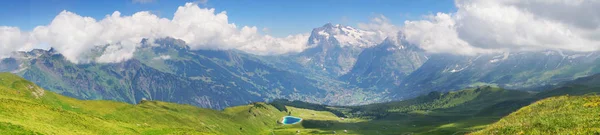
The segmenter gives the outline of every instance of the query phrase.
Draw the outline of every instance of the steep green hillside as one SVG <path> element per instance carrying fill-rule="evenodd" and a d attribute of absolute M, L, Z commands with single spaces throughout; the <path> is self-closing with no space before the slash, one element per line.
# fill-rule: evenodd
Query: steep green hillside
<path fill-rule="evenodd" d="M 490 134 L 600 134 L 600 96 L 592 95 L 587 96 L 562 96 L 545 99 L 537 102 L 529 106 L 522 108 L 481 131 L 472 134 L 492 135 Z"/>
<path fill-rule="evenodd" d="M 348 115 L 352 117 L 369 118 L 371 120 L 355 128 L 367 130 L 372 130 L 364 134 L 375 134 L 379 133 L 390 134 L 395 134 L 399 133 L 406 134 L 444 134 L 465 133 L 479 130 L 486 125 L 494 122 L 504 116 L 524 105 L 528 104 L 532 95 L 526 92 L 509 90 L 486 86 L 477 88 L 445 93 L 435 92 L 409 100 L 402 101 L 368 105 L 356 107 L 351 107 Z"/>
<path fill-rule="evenodd" d="M 539 93 L 535 94 L 534 98 L 539 101 L 524 107 L 504 118 L 500 120 L 496 123 L 489 126 L 485 129 L 473 134 L 599 134 L 600 132 L 600 101 L 600 96 L 595 96 L 600 90 L 600 74 L 590 76 L 579 78 L 575 80 L 563 83 L 552 89 L 543 91 Z"/>
<path fill-rule="evenodd" d="M 495 87 L 485 86 L 476 88 L 444 93 L 438 92 L 432 92 L 427 95 L 418 97 L 417 98 L 401 101 L 376 104 L 354 107 L 353 112 L 361 112 L 360 115 L 369 115 L 369 113 L 380 115 L 399 113 L 409 113 L 413 112 L 428 113 L 443 111 L 445 113 L 454 113 L 458 115 L 474 115 L 490 106 L 511 101 L 529 101 L 533 94 L 522 91 L 506 90 Z M 384 117 L 383 115 L 378 117 Z"/>
<path fill-rule="evenodd" d="M 600 74 L 596 74 L 591 76 L 583 77 L 576 79 L 572 81 L 564 82 L 563 84 L 555 86 L 556 88 L 544 91 L 541 92 L 536 95 L 536 98 L 541 99 L 554 96 L 569 95 L 583 95 L 596 93 L 600 93 Z"/>
<path fill-rule="evenodd" d="M 468 132 L 480 129 L 485 125 L 500 119 L 500 115 L 483 115 L 477 114 L 490 106 L 499 104 L 508 100 L 520 100 L 529 97 L 528 93 L 517 91 L 510 91 L 497 88 L 487 87 L 448 93 L 434 93 L 411 100 L 354 107 L 333 107 L 293 101 L 279 100 L 270 104 L 258 103 L 227 108 L 222 111 L 198 108 L 193 106 L 145 100 L 135 105 L 111 101 L 85 101 L 67 97 L 41 89 L 36 85 L 17 76 L 7 73 L 0 73 L 0 132 L 15 134 L 278 134 L 296 134 L 299 130 L 301 134 L 331 134 L 335 132 L 339 134 L 399 134 L 409 133 L 424 134 L 444 134 L 460 132 Z M 300 124 L 292 125 L 286 125 L 278 124 L 284 115 L 290 115 L 300 117 L 304 119 Z"/>
<path fill-rule="evenodd" d="M 279 111 L 273 107 L 262 103 L 233 107 L 220 111 L 198 108 L 193 106 L 154 101 L 143 101 L 136 105 L 110 101 L 84 101 L 62 96 L 55 93 L 43 90 L 34 84 L 14 75 L 6 73 L 0 73 L 0 132 L 14 134 L 268 134 L 273 127 L 277 126 L 277 121 L 286 114 Z"/>
<path fill-rule="evenodd" d="M 194 106 L 155 101 L 144 100 L 135 105 L 112 101 L 86 101 L 67 97 L 45 90 L 30 82 L 10 73 L 0 73 L 0 133 L 15 134 L 270 134 L 283 135 L 306 134 L 394 134 L 463 134 L 467 133 L 484 134 L 589 134 L 600 133 L 600 96 L 560 96 L 539 101 L 530 106 L 522 108 L 539 99 L 551 96 L 570 94 L 579 95 L 595 92 L 595 76 L 580 79 L 567 83 L 558 88 L 535 94 L 527 92 L 509 90 L 486 86 L 446 93 L 434 92 L 409 100 L 359 106 L 328 106 L 297 101 L 276 100 L 269 104 L 257 103 L 227 108 L 222 111 L 199 108 Z M 303 118 L 301 124 L 289 125 L 280 124 L 282 116 L 290 115 Z"/>

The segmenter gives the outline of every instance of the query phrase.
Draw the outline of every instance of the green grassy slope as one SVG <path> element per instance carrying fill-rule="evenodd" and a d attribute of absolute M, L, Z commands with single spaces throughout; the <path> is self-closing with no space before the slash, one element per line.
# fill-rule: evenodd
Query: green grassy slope
<path fill-rule="evenodd" d="M 490 134 L 600 134 L 600 96 L 592 95 L 587 96 L 562 96 L 549 98 L 538 101 L 530 106 L 524 107 L 516 112 L 513 113 L 494 124 L 489 126 L 483 130 L 472 134 L 492 135 Z"/>
<path fill-rule="evenodd" d="M 443 134 L 466 133 L 477 131 L 485 127 L 485 125 L 492 124 L 504 116 L 524 105 L 520 104 L 515 104 L 522 102 L 526 104 L 530 101 L 533 94 L 521 91 L 505 90 L 500 88 L 490 87 L 482 87 L 453 92 L 445 93 L 434 92 L 427 95 L 408 100 L 402 101 L 367 105 L 363 106 L 345 107 L 311 106 L 307 103 L 302 104 L 296 101 L 292 102 L 286 102 L 278 101 L 275 106 L 287 105 L 287 109 L 294 115 L 298 115 L 302 117 L 309 117 L 299 125 L 287 128 L 276 130 L 277 131 L 299 130 L 307 133 L 305 134 L 330 134 L 335 131 L 339 134 L 346 130 L 351 134 Z M 333 112 L 341 112 L 349 118 L 341 119 Z M 320 110 L 321 113 L 311 112 L 308 111 Z M 292 105 L 298 108 L 290 109 Z M 324 112 L 330 115 L 321 114 Z M 299 110 L 299 108 L 309 108 Z M 310 116 L 313 114 L 317 116 Z"/>
<path fill-rule="evenodd" d="M 360 106 L 340 107 L 327 106 L 296 101 L 277 100 L 270 104 L 258 103 L 227 108 L 222 111 L 199 108 L 194 106 L 155 101 L 143 101 L 135 105 L 112 101 L 86 101 L 63 96 L 43 89 L 30 82 L 10 73 L 0 73 L 0 133 L 13 134 L 229 134 L 269 134 L 284 135 L 307 134 L 395 134 L 520 134 L 596 134 L 600 132 L 600 97 L 589 94 L 598 92 L 597 81 L 600 75 L 583 78 L 564 84 L 558 88 L 533 94 L 528 92 L 508 90 L 486 86 L 447 93 L 435 92 L 409 100 Z M 301 124 L 289 125 L 278 124 L 286 114 L 303 118 Z M 528 106 L 531 103 L 540 99 L 545 99 Z M 560 96 L 562 95 L 580 95 L 578 96 Z"/>
<path fill-rule="evenodd" d="M 531 94 L 525 92 L 504 90 L 499 88 L 486 87 L 447 93 L 434 93 L 411 100 L 354 107 L 334 107 L 295 102 L 284 102 L 268 104 L 258 103 L 227 108 L 221 111 L 199 108 L 193 106 L 154 101 L 144 101 L 135 105 L 111 101 L 91 101 L 79 100 L 43 90 L 34 84 L 19 77 L 8 73 L 0 73 L 0 132 L 15 134 L 275 134 L 279 135 L 294 134 L 298 131 L 302 134 L 331 134 L 335 132 L 339 134 L 444 134 L 462 132 L 469 132 L 483 128 L 479 126 L 494 122 L 502 117 L 498 115 L 481 115 L 477 112 L 489 110 L 489 106 L 495 105 L 511 100 L 519 100 L 528 98 Z M 291 115 L 300 117 L 304 119 L 300 124 L 292 125 L 283 125 L 278 123 L 284 115 Z M 350 118 L 339 119 L 345 116 Z"/>
<path fill-rule="evenodd" d="M 495 87 L 485 86 L 481 87 L 446 93 L 436 92 L 432 92 L 427 95 L 408 100 L 369 105 L 356 107 L 356 111 L 372 112 L 383 111 L 390 113 L 398 112 L 399 113 L 405 113 L 423 111 L 429 111 L 434 110 L 443 111 L 447 113 L 467 114 L 470 115 L 476 113 L 482 109 L 495 104 L 507 101 L 520 100 L 531 98 L 532 94 L 522 91 L 506 90 Z"/>
<path fill-rule="evenodd" d="M 519 108 L 519 105 L 515 105 L 511 102 L 525 102 L 529 101 L 532 95 L 526 92 L 520 91 L 506 90 L 499 88 L 485 86 L 477 88 L 445 93 L 433 92 L 427 95 L 404 101 L 386 103 L 369 105 L 353 108 L 352 115 L 360 117 L 367 117 L 371 116 L 376 119 L 364 124 L 367 125 L 377 127 L 373 133 L 380 133 L 393 134 L 397 133 L 408 134 L 450 134 L 477 131 L 486 125 L 494 122 L 503 116 Z"/>
<path fill-rule="evenodd" d="M 596 93 L 600 93 L 600 74 L 595 75 L 579 78 L 575 80 L 567 82 L 564 82 L 563 84 L 556 86 L 556 88 L 540 92 L 540 93 L 536 94 L 536 98 L 541 99 L 549 97 L 565 95 L 583 95 Z"/>
<path fill-rule="evenodd" d="M 0 73 L 0 133 L 19 134 L 268 134 L 273 127 L 277 126 L 277 121 L 286 114 L 279 111 L 272 106 L 261 103 L 234 107 L 220 111 L 198 108 L 193 106 L 154 101 L 143 101 L 139 104 L 135 105 L 111 101 L 84 101 L 59 95 L 55 93 L 43 90 L 34 84 L 14 75 L 7 73 Z"/>
<path fill-rule="evenodd" d="M 548 90 L 535 94 L 534 98 L 538 101 L 528 106 L 526 106 L 482 130 L 473 134 L 600 134 L 600 96 L 595 96 L 600 90 L 600 75 L 591 75 L 593 76 L 584 77 L 571 81 L 562 84 L 553 89 Z"/>

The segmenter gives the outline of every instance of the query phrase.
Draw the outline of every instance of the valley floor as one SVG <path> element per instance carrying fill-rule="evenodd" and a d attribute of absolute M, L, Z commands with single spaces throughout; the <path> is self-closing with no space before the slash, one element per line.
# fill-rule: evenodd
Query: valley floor
<path fill-rule="evenodd" d="M 400 134 L 443 134 L 468 133 L 479 130 L 485 127 L 485 125 L 490 124 L 501 118 L 499 117 L 492 117 L 470 118 L 447 116 L 432 116 L 411 114 L 404 116 L 398 116 L 395 118 L 391 118 L 388 120 L 374 120 L 355 118 L 347 118 L 343 120 L 329 112 L 321 111 L 317 111 L 295 108 L 292 107 L 293 112 L 300 113 L 299 116 L 305 116 L 305 120 L 303 123 L 296 125 L 281 125 L 274 130 L 274 134 L 279 135 L 292 135 L 299 131 L 299 134 L 342 134 L 365 135 L 372 135 L 381 134 L 385 135 Z M 305 115 L 318 113 L 316 116 Z"/>

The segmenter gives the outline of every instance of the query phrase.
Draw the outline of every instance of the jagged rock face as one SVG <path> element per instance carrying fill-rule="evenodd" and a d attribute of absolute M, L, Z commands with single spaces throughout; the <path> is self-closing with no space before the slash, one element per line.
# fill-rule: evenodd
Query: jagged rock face
<path fill-rule="evenodd" d="M 49 90 L 81 99 L 99 99 L 123 101 L 131 103 L 138 103 L 142 98 L 188 104 L 204 107 L 220 109 L 225 107 L 279 98 L 299 99 L 309 97 L 324 99 L 326 92 L 319 88 L 313 87 L 317 82 L 296 74 L 267 65 L 249 55 L 233 51 L 190 50 L 185 44 L 173 39 L 159 39 L 152 45 L 145 44 L 138 48 L 133 59 L 124 62 L 104 64 L 100 63 L 74 64 L 68 61 L 61 55 L 51 51 L 37 50 L 31 52 L 23 53 L 17 57 L 3 60 L 6 64 L 2 64 L 3 71 L 13 71 L 27 79 Z"/>
<path fill-rule="evenodd" d="M 426 62 L 428 58 L 425 52 L 416 46 L 407 42 L 401 33 L 396 37 L 388 38 L 381 44 L 366 49 L 360 54 L 356 63 L 352 70 L 347 74 L 341 77 L 342 80 L 346 80 L 361 87 L 368 88 L 373 87 L 378 90 L 383 91 L 390 91 L 398 87 L 405 78 L 414 71 L 420 68 L 422 64 Z"/>
<path fill-rule="evenodd" d="M 359 30 L 348 26 L 334 25 L 328 23 L 322 27 L 313 29 L 313 30 L 309 39 L 309 43 L 312 47 L 297 55 L 295 59 L 304 66 L 317 72 L 326 73 L 332 76 L 339 76 L 345 74 L 351 70 L 357 60 L 358 55 L 366 48 L 376 45 L 379 41 L 371 39 L 363 38 L 376 33 Z"/>
<path fill-rule="evenodd" d="M 40 58 L 31 61 L 32 65 L 22 73 L 23 77 L 36 83 L 45 88 L 53 90 L 62 94 L 82 99 L 99 99 L 123 101 L 131 103 L 137 103 L 143 98 L 165 101 L 190 104 L 203 107 L 218 108 L 222 108 L 231 105 L 244 103 L 253 100 L 260 100 L 261 98 L 246 91 L 234 91 L 229 89 L 214 87 L 216 85 L 210 85 L 172 74 L 159 71 L 142 63 L 138 60 L 130 60 L 122 63 L 110 64 L 95 64 L 75 65 L 71 64 L 59 55 L 54 55 L 53 58 Z M 235 98 L 229 98 L 233 95 L 245 95 Z"/>

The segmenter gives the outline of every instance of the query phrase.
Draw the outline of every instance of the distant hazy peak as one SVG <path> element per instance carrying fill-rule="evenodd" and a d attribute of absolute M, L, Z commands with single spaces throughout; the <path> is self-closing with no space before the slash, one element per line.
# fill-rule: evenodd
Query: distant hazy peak
<path fill-rule="evenodd" d="M 172 48 L 189 50 L 190 49 L 190 45 L 189 47 L 186 42 L 180 39 L 176 39 L 171 37 L 167 37 L 163 38 L 152 38 L 154 39 L 145 38 L 141 40 L 142 47 L 161 47 Z"/>
<path fill-rule="evenodd" d="M 406 40 L 406 36 L 402 32 L 398 32 L 397 34 L 386 38 L 378 45 L 381 46 L 388 47 L 388 51 L 392 50 L 401 49 L 422 50 L 418 45 L 414 44 L 411 43 Z"/>

